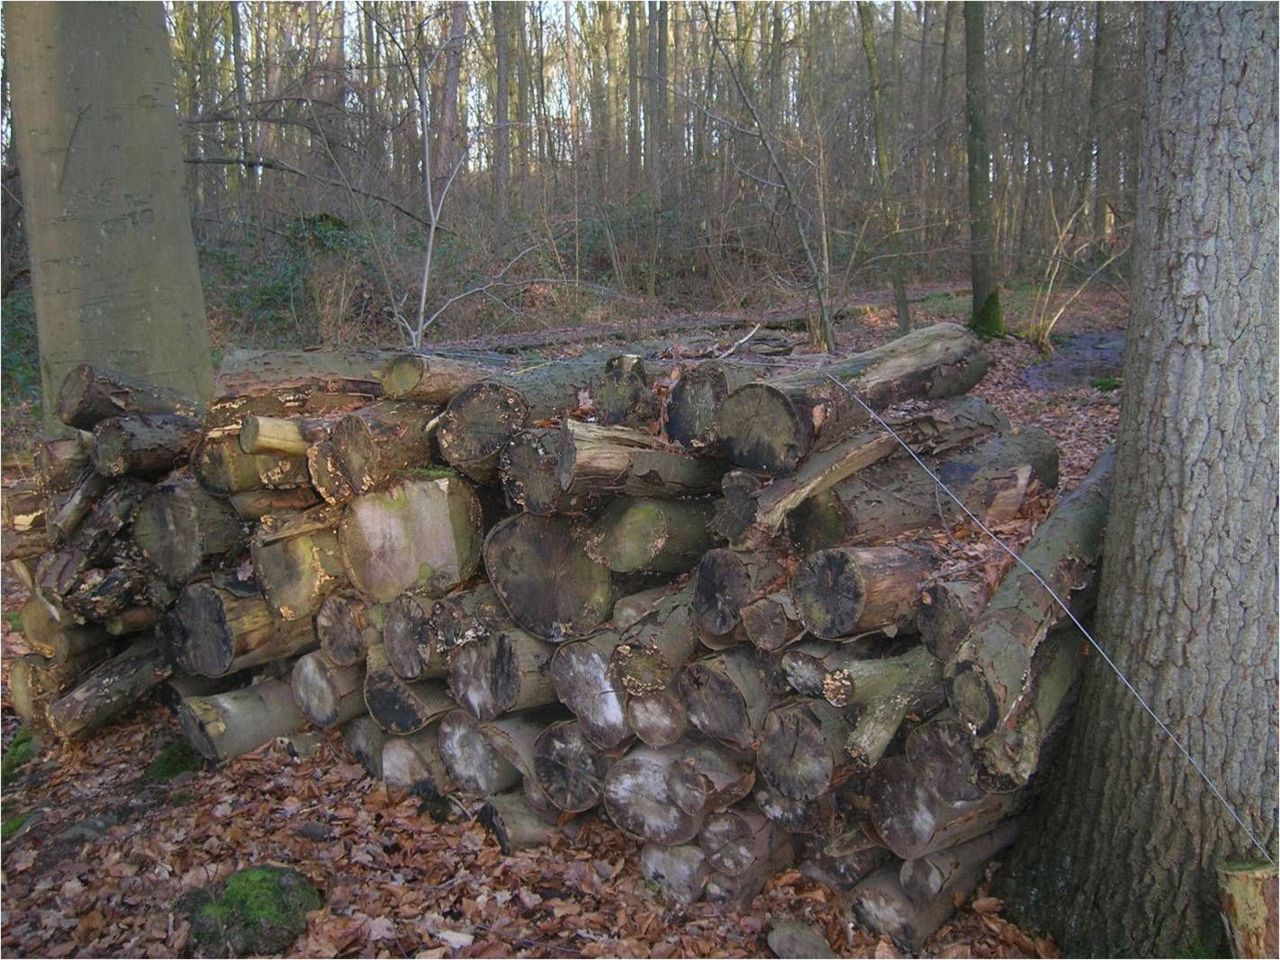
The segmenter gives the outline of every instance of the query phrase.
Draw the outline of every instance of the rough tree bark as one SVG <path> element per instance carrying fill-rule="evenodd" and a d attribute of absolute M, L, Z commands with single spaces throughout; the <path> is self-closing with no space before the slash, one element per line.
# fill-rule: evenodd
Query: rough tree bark
<path fill-rule="evenodd" d="M 1277 289 L 1276 9 L 1267 5 L 1205 3 L 1144 8 L 1144 115 L 1133 316 L 1130 324 L 1114 494 L 1106 538 L 1098 628 L 1100 642 L 1275 858 L 1277 802 L 1276 660 L 1277 470 Z M 1023 919 L 1048 930 L 1073 954 L 1146 955 L 1222 954 L 1226 950 L 1214 896 L 1215 868 L 1223 861 L 1262 856 L 1140 705 L 1097 657 L 1090 657 L 1078 718 L 1059 775 L 1013 856 L 1006 886 Z"/>

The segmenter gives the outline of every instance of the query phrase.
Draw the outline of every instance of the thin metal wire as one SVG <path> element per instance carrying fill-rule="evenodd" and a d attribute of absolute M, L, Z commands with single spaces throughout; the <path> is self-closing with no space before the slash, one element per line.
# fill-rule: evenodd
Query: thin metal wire
<path fill-rule="evenodd" d="M 975 523 L 978 528 L 1042 586 L 1067 615 L 1125 687 L 1154 721 L 1161 732 L 1174 744 L 1212 793 L 1269 863 L 1276 863 L 1269 850 L 1258 838 L 1181 740 L 1157 714 L 1109 655 L 1041 575 L 986 526 L 940 479 L 890 425 L 859 397 L 849 386 L 830 374 L 825 375 L 850 397 L 905 450 L 943 492 Z"/>

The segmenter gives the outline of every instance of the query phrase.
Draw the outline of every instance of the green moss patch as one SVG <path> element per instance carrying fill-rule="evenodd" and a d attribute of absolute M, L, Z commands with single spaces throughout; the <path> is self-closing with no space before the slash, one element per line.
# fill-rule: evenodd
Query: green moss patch
<path fill-rule="evenodd" d="M 1122 382 L 1120 378 L 1112 376 L 1095 378 L 1090 381 L 1091 385 L 1096 389 L 1103 392 L 1108 392 L 1120 389 Z"/>
<path fill-rule="evenodd" d="M 35 745 L 30 729 L 24 726 L 19 731 L 0 761 L 0 781 L 6 780 L 17 773 L 19 769 L 29 761 L 35 755 Z"/>
<path fill-rule="evenodd" d="M 146 777 L 151 782 L 165 782 L 189 771 L 198 771 L 204 768 L 204 759 L 185 741 L 176 741 L 169 744 L 160 751 L 150 764 Z"/>
<path fill-rule="evenodd" d="M 321 894 L 305 876 L 290 868 L 261 866 L 239 871 L 213 887 L 193 892 L 180 900 L 177 906 L 191 918 L 193 940 L 206 956 L 244 956 L 283 953 L 306 928 L 306 914 L 322 906 Z"/>
<path fill-rule="evenodd" d="M 6 841 L 17 834 L 31 819 L 31 813 L 20 813 L 3 821 L 0 825 L 0 840 Z"/>

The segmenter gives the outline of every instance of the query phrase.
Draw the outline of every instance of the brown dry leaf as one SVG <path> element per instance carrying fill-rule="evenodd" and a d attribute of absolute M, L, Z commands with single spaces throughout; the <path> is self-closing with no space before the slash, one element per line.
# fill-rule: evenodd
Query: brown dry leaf
<path fill-rule="evenodd" d="M 972 905 L 972 909 L 979 914 L 993 914 L 998 912 L 1003 909 L 1004 903 L 1000 898 L 988 896 L 984 896 L 974 900 Z"/>

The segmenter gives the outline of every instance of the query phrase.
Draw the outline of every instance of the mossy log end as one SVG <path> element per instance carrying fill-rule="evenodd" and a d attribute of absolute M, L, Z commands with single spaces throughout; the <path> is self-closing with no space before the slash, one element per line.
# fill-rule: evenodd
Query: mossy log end
<path fill-rule="evenodd" d="M 269 679 L 244 688 L 214 695 L 190 697 L 184 701 L 179 712 L 180 725 L 186 738 L 193 748 L 209 761 L 221 764 L 251 751 L 278 737 L 288 737 L 301 731 L 306 725 L 306 718 L 295 702 L 290 684 L 284 681 Z"/>
<path fill-rule="evenodd" d="M 159 485 L 139 503 L 133 522 L 132 539 L 161 573 L 175 583 L 184 582 L 225 555 L 238 551 L 247 544 L 248 534 L 243 521 L 226 501 L 210 494 L 190 475 L 179 475 Z"/>
<path fill-rule="evenodd" d="M 484 544 L 483 556 L 490 582 L 515 621 L 536 636 L 556 642 L 585 635 L 608 619 L 616 597 L 610 571 L 590 558 L 565 517 L 538 517 L 524 512 L 494 525 Z"/>
<path fill-rule="evenodd" d="M 91 459 L 95 469 L 104 476 L 113 477 L 128 475 L 151 478 L 163 475 L 186 461 L 201 436 L 200 422 L 194 418 L 169 414 L 151 414 L 125 417 L 113 417 L 98 422 L 93 429 Z"/>
<path fill-rule="evenodd" d="M 47 710 L 49 726 L 56 735 L 64 739 L 78 739 L 101 727 L 129 709 L 150 689 L 167 678 L 171 672 L 158 642 L 153 637 L 145 637 L 92 669 L 67 693 L 50 703 Z"/>
<path fill-rule="evenodd" d="M 511 437 L 524 427 L 529 418 L 529 408 L 517 390 L 498 382 L 486 380 L 468 387 L 452 399 L 442 414 L 436 433 L 441 456 L 448 464 L 473 481 L 483 484 L 492 484 L 499 478 L 499 461 Z"/>
<path fill-rule="evenodd" d="M 343 565 L 352 585 L 376 602 L 387 603 L 408 591 L 441 596 L 471 577 L 479 565 L 481 545 L 481 511 L 479 501 L 468 482 L 454 476 L 430 480 L 404 480 L 387 490 L 358 497 L 348 507 L 337 530 Z"/>
<path fill-rule="evenodd" d="M 1081 484 L 1042 522 L 1022 552 L 1022 560 L 1039 575 L 1034 576 L 1021 566 L 1011 569 L 991 597 L 965 641 L 947 664 L 947 694 L 952 707 L 976 735 L 984 736 L 1015 719 L 1031 700 L 1031 666 L 1038 648 L 1056 622 L 1065 615 L 1040 581 L 1041 577 L 1059 598 L 1069 603 L 1072 593 L 1088 587 L 1096 574 L 1102 548 L 1115 457 L 1113 447 L 1106 450 Z"/>
<path fill-rule="evenodd" d="M 584 544 L 589 555 L 618 574 L 650 572 L 673 576 L 694 568 L 704 553 L 715 545 L 716 540 L 709 527 L 714 505 L 711 500 L 679 500 L 667 501 L 644 498 L 620 497 L 609 504 L 584 536 Z"/>
<path fill-rule="evenodd" d="M 133 380 L 119 374 L 95 369 L 87 364 L 80 364 L 69 371 L 59 389 L 56 411 L 59 419 L 68 426 L 91 431 L 100 421 L 114 417 L 128 417 L 146 414 L 176 415 L 198 418 L 201 412 L 198 402 L 171 390 Z"/>
<path fill-rule="evenodd" d="M 872 631 L 899 631 L 913 628 L 922 585 L 935 571 L 939 562 L 937 556 L 923 544 L 899 546 L 831 548 L 810 554 L 797 570 L 791 582 L 791 594 L 800 617 L 806 628 L 816 636 L 825 639 L 838 639 Z"/>

